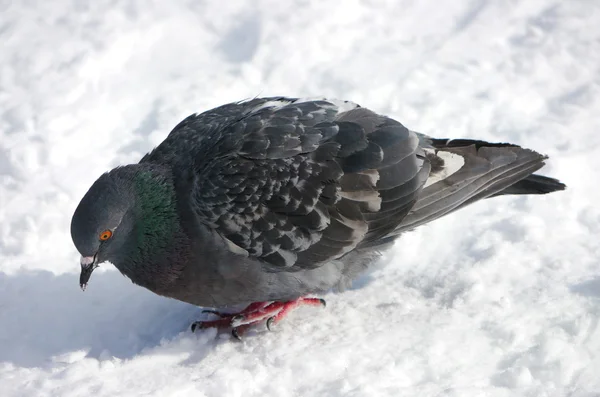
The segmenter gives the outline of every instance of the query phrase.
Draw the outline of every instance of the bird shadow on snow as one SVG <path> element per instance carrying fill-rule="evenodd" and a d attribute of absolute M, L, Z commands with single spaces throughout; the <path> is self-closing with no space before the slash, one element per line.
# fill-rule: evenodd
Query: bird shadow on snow
<path fill-rule="evenodd" d="M 10 362 L 21 367 L 43 367 L 55 361 L 68 360 L 72 352 L 83 351 L 86 356 L 100 359 L 114 357 L 127 359 L 160 344 L 162 340 L 174 338 L 182 332 L 189 332 L 189 324 L 201 316 L 200 308 L 156 295 L 146 290 L 132 286 L 130 281 L 114 270 L 94 274 L 87 290 L 83 294 L 78 285 L 78 274 L 55 275 L 46 271 L 24 271 L 14 275 L 0 274 L 0 362 Z"/>
<path fill-rule="evenodd" d="M 206 317 L 198 307 L 156 295 L 142 288 L 135 286 L 118 272 L 110 270 L 95 272 L 86 291 L 82 292 L 78 286 L 79 274 L 68 274 L 56 275 L 47 271 L 22 271 L 16 274 L 0 273 L 0 362 L 9 362 L 20 367 L 45 367 L 62 362 L 67 363 L 84 356 L 103 360 L 112 358 L 127 359 L 146 352 L 152 355 L 152 349 L 185 333 L 192 335 L 189 327 L 192 322 Z M 384 266 L 380 263 L 353 283 L 352 289 L 363 288 L 373 280 L 372 271 Z M 204 352 L 192 352 L 195 359 L 205 355 L 207 349 L 200 349 Z"/>

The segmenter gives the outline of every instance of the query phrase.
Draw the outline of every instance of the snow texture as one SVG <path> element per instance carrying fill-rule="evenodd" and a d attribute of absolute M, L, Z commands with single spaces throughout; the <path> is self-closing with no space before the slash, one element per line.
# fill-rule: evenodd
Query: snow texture
<path fill-rule="evenodd" d="M 0 396 L 555 396 L 588 397 L 600 395 L 600 116 L 600 2 L 589 0 L 422 1 L 362 0 L 226 1 L 97 0 L 1 1 L 0 6 Z M 483 139 L 518 143 L 552 156 L 544 172 L 566 182 L 569 190 L 546 196 L 497 198 L 474 205 L 405 235 L 376 267 L 344 294 L 326 294 L 327 309 L 301 307 L 271 333 L 257 330 L 240 343 L 210 329 L 192 335 L 187 326 L 202 316 L 198 308 L 160 297 L 132 284 L 109 265 L 96 270 L 85 294 L 78 287 L 79 258 L 70 240 L 69 223 L 76 204 L 99 174 L 119 164 L 134 162 L 163 139 L 174 125 L 189 114 L 232 101 L 266 95 L 323 96 L 347 99 L 397 118 L 409 128 L 439 137 Z"/>

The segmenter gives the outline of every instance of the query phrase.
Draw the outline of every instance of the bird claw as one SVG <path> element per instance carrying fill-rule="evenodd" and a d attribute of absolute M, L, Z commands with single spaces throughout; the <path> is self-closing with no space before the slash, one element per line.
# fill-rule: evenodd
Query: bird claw
<path fill-rule="evenodd" d="M 275 316 L 272 316 L 267 319 L 266 326 L 269 331 L 272 331 L 272 326 L 275 320 Z"/>

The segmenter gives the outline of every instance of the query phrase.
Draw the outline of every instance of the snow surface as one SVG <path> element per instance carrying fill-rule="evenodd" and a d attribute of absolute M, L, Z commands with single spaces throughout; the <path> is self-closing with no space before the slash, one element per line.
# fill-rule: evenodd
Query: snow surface
<path fill-rule="evenodd" d="M 561 396 L 600 396 L 600 132 L 600 2 L 595 0 L 403 1 L 398 0 L 282 1 L 39 0 L 1 1 L 0 6 L 0 396 Z M 270 333 L 259 330 L 240 343 L 209 330 L 192 335 L 187 326 L 201 316 L 200 309 L 160 297 L 130 283 L 109 265 L 95 272 L 85 294 L 78 287 L 78 256 L 70 240 L 69 225 L 74 207 L 99 174 L 118 164 L 134 162 L 160 141 L 185 116 L 223 103 L 261 95 L 328 96 L 350 100 L 398 118 L 409 128 L 440 137 L 466 137 L 519 143 L 552 156 L 543 172 L 562 179 L 570 186 L 566 192 L 540 197 L 503 197 L 481 202 L 406 235 L 377 267 L 345 294 L 327 295 L 327 309 L 301 308 Z"/>

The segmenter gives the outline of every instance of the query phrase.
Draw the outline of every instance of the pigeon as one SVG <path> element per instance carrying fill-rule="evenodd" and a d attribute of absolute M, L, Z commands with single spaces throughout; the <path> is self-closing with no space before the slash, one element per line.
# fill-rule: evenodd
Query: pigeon
<path fill-rule="evenodd" d="M 563 182 L 533 173 L 545 165 L 546 156 L 514 144 L 465 139 L 437 139 L 412 130 L 395 120 L 349 101 L 313 98 L 266 97 L 233 102 L 187 117 L 176 126 L 164 141 L 135 164 L 119 166 L 101 175 L 82 198 L 71 219 L 71 237 L 81 257 L 80 287 L 85 290 L 93 270 L 108 261 L 133 282 L 157 294 L 199 306 L 216 316 L 215 320 L 195 322 L 191 328 L 228 327 L 237 338 L 251 326 L 265 321 L 269 329 L 297 306 L 325 306 L 325 301 L 314 296 L 332 291 L 343 291 L 391 246 L 400 235 L 482 199 L 503 195 L 543 194 L 566 189 Z"/>

